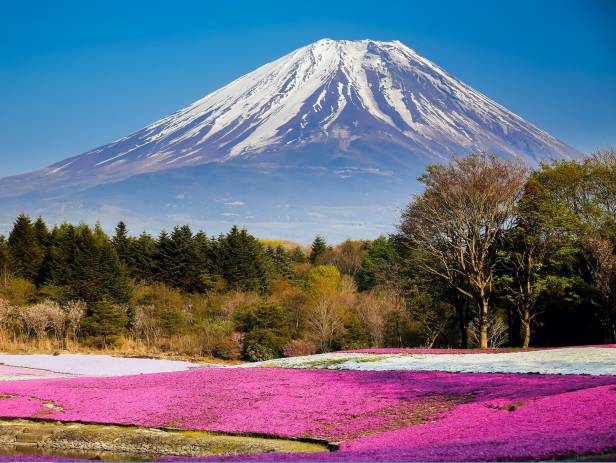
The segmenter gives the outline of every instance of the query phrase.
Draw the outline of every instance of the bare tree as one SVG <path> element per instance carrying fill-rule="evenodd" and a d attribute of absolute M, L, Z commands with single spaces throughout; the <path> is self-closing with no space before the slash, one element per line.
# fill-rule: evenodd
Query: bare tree
<path fill-rule="evenodd" d="M 136 339 L 144 341 L 146 345 L 152 345 L 153 341 L 162 337 L 162 331 L 159 326 L 157 319 L 157 311 L 153 305 L 138 305 L 133 308 L 132 334 Z"/>
<path fill-rule="evenodd" d="M 63 318 L 60 324 L 57 320 L 64 315 L 63 314 L 58 304 L 53 301 L 48 300 L 28 306 L 22 307 L 21 312 L 21 316 L 28 333 L 34 334 L 38 340 L 42 339 L 45 335 L 48 328 L 53 328 L 63 323 Z"/>
<path fill-rule="evenodd" d="M 82 301 L 73 300 L 66 302 L 63 306 L 65 313 L 66 326 L 65 331 L 66 336 L 71 338 L 73 342 L 77 342 L 77 335 L 81 322 L 85 314 L 86 304 Z"/>
<path fill-rule="evenodd" d="M 502 317 L 491 312 L 488 318 L 488 345 L 485 347 L 496 348 L 506 345 L 508 341 L 508 331 L 507 326 Z M 475 319 L 469 323 L 469 337 L 472 345 L 480 345 L 481 329 Z"/>
<path fill-rule="evenodd" d="M 384 342 L 386 323 L 389 316 L 396 310 L 403 310 L 404 304 L 403 299 L 394 291 L 390 289 L 376 289 L 360 294 L 354 307 L 354 310 L 359 320 L 369 333 L 372 347 L 382 347 Z"/>
<path fill-rule="evenodd" d="M 320 351 L 325 352 L 331 349 L 334 340 L 344 328 L 343 321 L 336 299 L 327 294 L 320 294 L 314 304 L 307 322 L 307 330 L 310 336 L 320 348 Z"/>
<path fill-rule="evenodd" d="M 516 202 L 521 195 L 526 178 L 527 169 L 521 164 L 484 154 L 472 154 L 463 158 L 455 158 L 445 165 L 431 165 L 420 179 L 425 186 L 424 192 L 414 197 L 403 213 L 399 230 L 408 245 L 421 251 L 426 257 L 421 264 L 426 271 L 443 279 L 456 290 L 477 303 L 479 309 L 480 345 L 485 348 L 488 344 L 488 316 L 490 312 L 490 300 L 495 273 L 495 254 L 504 231 L 512 226 Z"/>
<path fill-rule="evenodd" d="M 5 300 L 0 298 L 0 335 L 5 336 L 14 335 L 15 321 L 15 307 Z"/>
<path fill-rule="evenodd" d="M 342 274 L 345 275 L 355 276 L 361 267 L 365 247 L 365 243 L 361 241 L 346 240 L 333 248 L 326 250 L 321 259 L 323 263 L 328 264 L 335 265 Z"/>

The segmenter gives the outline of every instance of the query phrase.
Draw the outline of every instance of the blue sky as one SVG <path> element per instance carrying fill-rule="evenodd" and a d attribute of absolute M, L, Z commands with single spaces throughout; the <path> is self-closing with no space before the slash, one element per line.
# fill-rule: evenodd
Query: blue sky
<path fill-rule="evenodd" d="M 260 65 L 320 38 L 393 40 L 398 39 L 481 92 L 582 151 L 616 145 L 616 27 L 616 2 L 612 1 L 434 1 L 308 1 L 300 2 L 116 1 L 0 1 L 0 177 L 38 168 L 117 139 L 199 98 Z"/>

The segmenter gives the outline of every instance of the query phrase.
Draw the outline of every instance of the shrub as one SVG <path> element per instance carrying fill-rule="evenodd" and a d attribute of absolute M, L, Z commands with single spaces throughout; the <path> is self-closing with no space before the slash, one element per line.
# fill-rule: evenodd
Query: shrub
<path fill-rule="evenodd" d="M 212 354 L 218 357 L 227 360 L 236 360 L 240 358 L 241 354 L 241 344 L 239 338 L 235 336 L 220 338 L 214 346 Z"/>
<path fill-rule="evenodd" d="M 268 347 L 262 344 L 258 343 L 252 343 L 245 347 L 243 355 L 244 359 L 249 361 L 254 362 L 269 360 L 274 358 L 274 352 Z"/>
<path fill-rule="evenodd" d="M 293 340 L 288 343 L 284 346 L 283 353 L 284 357 L 291 357 L 300 356 L 311 355 L 316 353 L 317 349 L 316 345 L 310 341 L 304 340 Z"/>
<path fill-rule="evenodd" d="M 256 345 L 266 347 L 268 352 L 270 352 L 270 358 L 281 357 L 283 353 L 284 346 L 289 342 L 290 336 L 282 335 L 270 329 L 256 329 L 244 335 L 242 344 L 243 346 L 243 356 L 246 360 L 250 360 L 250 355 L 246 354 L 251 346 Z"/>

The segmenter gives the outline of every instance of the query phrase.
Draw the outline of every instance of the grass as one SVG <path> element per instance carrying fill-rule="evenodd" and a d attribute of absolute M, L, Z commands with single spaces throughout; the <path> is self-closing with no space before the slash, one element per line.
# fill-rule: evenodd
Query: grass
<path fill-rule="evenodd" d="M 218 456 L 242 454 L 255 454 L 275 452 L 321 452 L 329 450 L 327 444 L 293 439 L 284 439 L 199 431 L 187 431 L 129 426 L 106 425 L 71 422 L 50 422 L 20 419 L 0 421 L 0 444 L 4 447 L 15 446 L 16 452 L 21 447 L 29 447 L 28 454 L 32 454 L 32 446 L 40 451 L 34 454 L 56 455 L 66 452 L 73 453 L 77 452 L 76 457 L 88 458 L 97 457 L 104 460 L 123 460 L 130 459 L 143 460 L 160 458 L 164 456 Z"/>
<path fill-rule="evenodd" d="M 37 340 L 31 339 L 25 340 L 11 338 L 7 336 L 0 335 L 0 352 L 7 354 L 50 354 L 54 355 L 65 354 L 100 354 L 120 357 L 161 359 L 189 361 L 195 363 L 212 363 L 224 365 L 237 365 L 245 362 L 233 360 L 225 360 L 215 357 L 185 353 L 174 351 L 165 351 L 153 346 L 149 346 L 141 342 L 128 337 L 120 337 L 117 343 L 104 348 L 84 345 L 80 343 L 67 340 L 60 343 L 47 337 Z"/>

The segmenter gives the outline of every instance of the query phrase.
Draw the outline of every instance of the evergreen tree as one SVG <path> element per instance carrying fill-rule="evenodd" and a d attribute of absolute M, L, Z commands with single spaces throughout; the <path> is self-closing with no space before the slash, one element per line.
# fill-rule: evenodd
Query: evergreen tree
<path fill-rule="evenodd" d="M 262 245 L 244 229 L 240 230 L 234 225 L 230 232 L 224 237 L 220 243 L 220 256 L 222 259 L 222 275 L 229 286 L 234 288 L 253 291 L 266 292 L 269 286 L 269 280 L 267 276 L 267 266 Z"/>
<path fill-rule="evenodd" d="M 50 243 L 44 258 L 41 273 L 41 284 L 64 288 L 63 292 L 66 298 L 80 299 L 89 302 L 104 300 L 119 302 L 124 302 L 128 299 L 129 289 L 125 271 L 110 240 L 98 226 L 93 229 L 84 224 L 75 227 L 69 224 L 65 224 L 60 227 L 54 229 L 51 234 Z"/>
<path fill-rule="evenodd" d="M 317 264 L 319 259 L 326 251 L 328 247 L 326 241 L 319 235 L 317 235 L 314 240 L 311 246 L 311 251 L 309 256 L 309 260 L 312 265 Z"/>
<path fill-rule="evenodd" d="M 41 267 L 44 255 L 44 249 L 41 245 L 37 236 L 37 232 L 29 217 L 25 214 L 21 214 L 17 218 L 11 231 L 9 237 L 8 242 L 10 253 L 12 271 L 16 276 L 24 278 L 34 282 L 37 280 Z"/>
<path fill-rule="evenodd" d="M 275 248 L 269 245 L 266 249 L 266 254 L 268 261 L 269 274 L 271 279 L 284 280 L 292 279 L 293 273 L 291 267 L 292 261 L 290 257 L 283 247 L 279 245 Z"/>
<path fill-rule="evenodd" d="M 156 268 L 156 279 L 161 282 L 170 286 L 173 286 L 173 274 L 172 270 L 173 266 L 173 243 L 168 233 L 164 230 L 162 230 L 158 237 L 156 244 L 155 264 Z"/>
<path fill-rule="evenodd" d="M 381 236 L 368 244 L 359 270 L 355 276 L 355 280 L 360 291 L 368 290 L 376 286 L 388 284 L 395 284 L 400 270 L 401 259 L 398 250 L 393 241 L 383 236 Z"/>
<path fill-rule="evenodd" d="M 197 246 L 197 242 L 194 238 L 191 229 L 187 224 L 181 227 L 175 227 L 172 233 L 169 259 L 171 283 L 173 286 L 188 292 L 194 292 L 202 290 L 201 275 L 202 277 L 202 263 L 200 254 L 200 250 Z"/>
<path fill-rule="evenodd" d="M 36 238 L 40 246 L 44 249 L 49 245 L 50 235 L 48 228 L 42 217 L 39 216 L 34 224 L 34 230 Z"/>
<path fill-rule="evenodd" d="M 128 232 L 126 224 L 121 220 L 117 225 L 115 229 L 115 234 L 112 240 L 113 245 L 120 260 L 122 262 L 128 266 L 130 253 L 131 249 L 131 241 Z"/>
<path fill-rule="evenodd" d="M 119 335 L 123 334 L 129 321 L 126 313 L 121 307 L 114 304 L 107 300 L 103 300 L 89 305 L 86 314 L 80 328 L 84 334 L 98 338 L 103 347 L 113 343 Z"/>
<path fill-rule="evenodd" d="M 52 285 L 60 287 L 69 287 L 74 280 L 75 276 L 75 257 L 77 253 L 76 231 L 73 225 L 65 223 L 58 227 L 54 227 L 50 234 L 50 244 L 47 249 L 45 254 L 39 279 L 41 284 Z"/>
<path fill-rule="evenodd" d="M 0 234 L 0 280 L 5 287 L 7 285 L 10 271 L 10 252 L 8 244 L 4 236 Z"/>
<path fill-rule="evenodd" d="M 155 281 L 157 268 L 156 266 L 157 250 L 157 242 L 148 234 L 143 232 L 140 236 L 133 240 L 127 258 L 127 264 L 129 275 L 133 278 L 139 281 Z"/>

